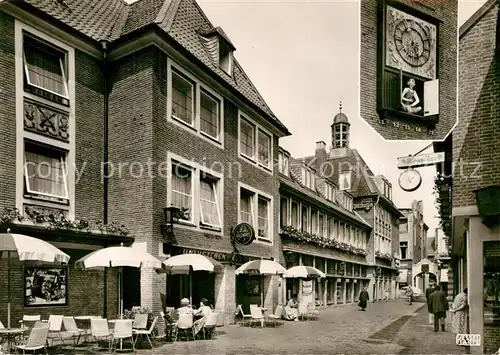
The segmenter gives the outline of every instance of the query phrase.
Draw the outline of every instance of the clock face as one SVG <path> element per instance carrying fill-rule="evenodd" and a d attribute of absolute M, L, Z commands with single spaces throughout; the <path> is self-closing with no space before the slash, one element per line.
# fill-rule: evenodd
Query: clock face
<path fill-rule="evenodd" d="M 410 192 L 417 190 L 420 186 L 422 182 L 422 178 L 420 174 L 417 170 L 413 169 L 408 169 L 404 171 L 400 174 L 399 180 L 399 184 L 401 188 L 405 191 Z"/>
<path fill-rule="evenodd" d="M 403 60 L 410 65 L 416 67 L 422 66 L 429 60 L 430 54 L 431 40 L 422 25 L 414 20 L 410 19 L 403 19 L 395 26 L 394 37 L 394 42 L 397 50 Z"/>
<path fill-rule="evenodd" d="M 437 34 L 437 27 L 433 24 L 393 7 L 387 6 L 385 25 L 385 65 L 404 72 L 414 74 L 432 80 L 436 79 L 436 66 L 437 56 L 436 52 Z"/>

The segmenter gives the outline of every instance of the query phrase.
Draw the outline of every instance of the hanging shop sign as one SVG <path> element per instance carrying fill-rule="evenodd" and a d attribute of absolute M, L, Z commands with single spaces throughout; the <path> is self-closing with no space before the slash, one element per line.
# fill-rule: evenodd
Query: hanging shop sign
<path fill-rule="evenodd" d="M 362 209 L 370 210 L 373 206 L 373 202 L 372 198 L 362 198 L 360 202 L 353 205 L 353 209 L 357 210 Z"/>
<path fill-rule="evenodd" d="M 434 153 L 415 155 L 414 156 L 400 157 L 397 158 L 398 164 L 398 168 L 401 169 L 421 167 L 434 165 L 445 162 L 445 152 L 437 152 L 439 153 Z"/>
<path fill-rule="evenodd" d="M 233 228 L 231 232 L 232 241 L 237 244 L 244 245 L 248 245 L 252 243 L 255 238 L 255 231 L 253 227 L 249 224 L 247 223 L 240 223 Z"/>

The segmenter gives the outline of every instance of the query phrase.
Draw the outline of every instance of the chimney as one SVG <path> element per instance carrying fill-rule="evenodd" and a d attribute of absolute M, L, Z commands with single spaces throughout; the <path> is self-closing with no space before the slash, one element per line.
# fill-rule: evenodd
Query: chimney
<path fill-rule="evenodd" d="M 323 141 L 319 141 L 317 142 L 316 143 L 316 151 L 320 150 L 326 152 L 326 143 Z"/>

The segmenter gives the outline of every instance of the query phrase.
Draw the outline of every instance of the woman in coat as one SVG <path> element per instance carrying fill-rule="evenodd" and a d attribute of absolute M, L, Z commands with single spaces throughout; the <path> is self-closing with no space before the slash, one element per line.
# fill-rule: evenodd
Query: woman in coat
<path fill-rule="evenodd" d="M 456 334 L 468 334 L 468 315 L 469 311 L 468 300 L 467 293 L 468 295 L 468 289 L 466 288 L 455 297 L 452 307 L 452 322 L 453 332 Z M 470 353 L 470 349 L 466 345 L 466 353 Z"/>
<path fill-rule="evenodd" d="M 358 304 L 362 311 L 366 311 L 365 310 L 367 306 L 367 302 L 369 301 L 369 295 L 366 287 L 364 287 L 359 296 L 359 302 Z"/>
<path fill-rule="evenodd" d="M 455 334 L 468 334 L 467 325 L 468 327 L 468 319 L 467 321 L 468 313 L 468 308 L 467 295 L 468 291 L 467 288 L 460 293 L 455 297 L 452 308 L 451 312 L 453 313 L 453 321 L 452 319 L 453 330 Z"/>

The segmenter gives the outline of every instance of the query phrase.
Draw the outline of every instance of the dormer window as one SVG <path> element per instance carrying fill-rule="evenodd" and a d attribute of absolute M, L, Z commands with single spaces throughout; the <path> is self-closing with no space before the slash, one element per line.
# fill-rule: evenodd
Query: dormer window
<path fill-rule="evenodd" d="M 351 195 L 344 191 L 338 191 L 337 196 L 337 201 L 344 209 L 349 211 L 352 212 L 353 210 L 353 198 Z"/>
<path fill-rule="evenodd" d="M 305 186 L 310 189 L 313 190 L 315 190 L 315 176 L 314 172 L 307 167 L 303 165 L 302 170 L 302 180 Z"/>
<path fill-rule="evenodd" d="M 231 49 L 224 41 L 220 41 L 219 44 L 219 67 L 223 70 L 228 74 L 230 75 L 232 74 L 233 54 L 232 50 Z"/>
<path fill-rule="evenodd" d="M 333 184 L 329 183 L 330 182 L 325 181 L 325 198 L 330 201 L 333 202 L 335 201 L 336 191 L 336 189 Z"/>
<path fill-rule="evenodd" d="M 233 67 L 233 53 L 236 49 L 222 29 L 223 28 L 218 27 L 205 31 L 200 31 L 200 39 L 212 61 L 215 64 L 227 74 L 231 76 Z"/>
<path fill-rule="evenodd" d="M 279 152 L 279 163 L 278 161 L 279 167 L 279 172 L 284 175 L 289 176 L 289 157 L 286 153 L 282 152 Z"/>
<path fill-rule="evenodd" d="M 339 175 L 339 185 L 338 185 L 340 190 L 350 190 L 351 188 L 352 179 L 351 178 L 351 172 L 349 171 L 345 172 L 341 172 Z"/>
<path fill-rule="evenodd" d="M 384 196 L 386 197 L 390 200 L 392 200 L 392 185 L 386 180 L 384 180 Z"/>

